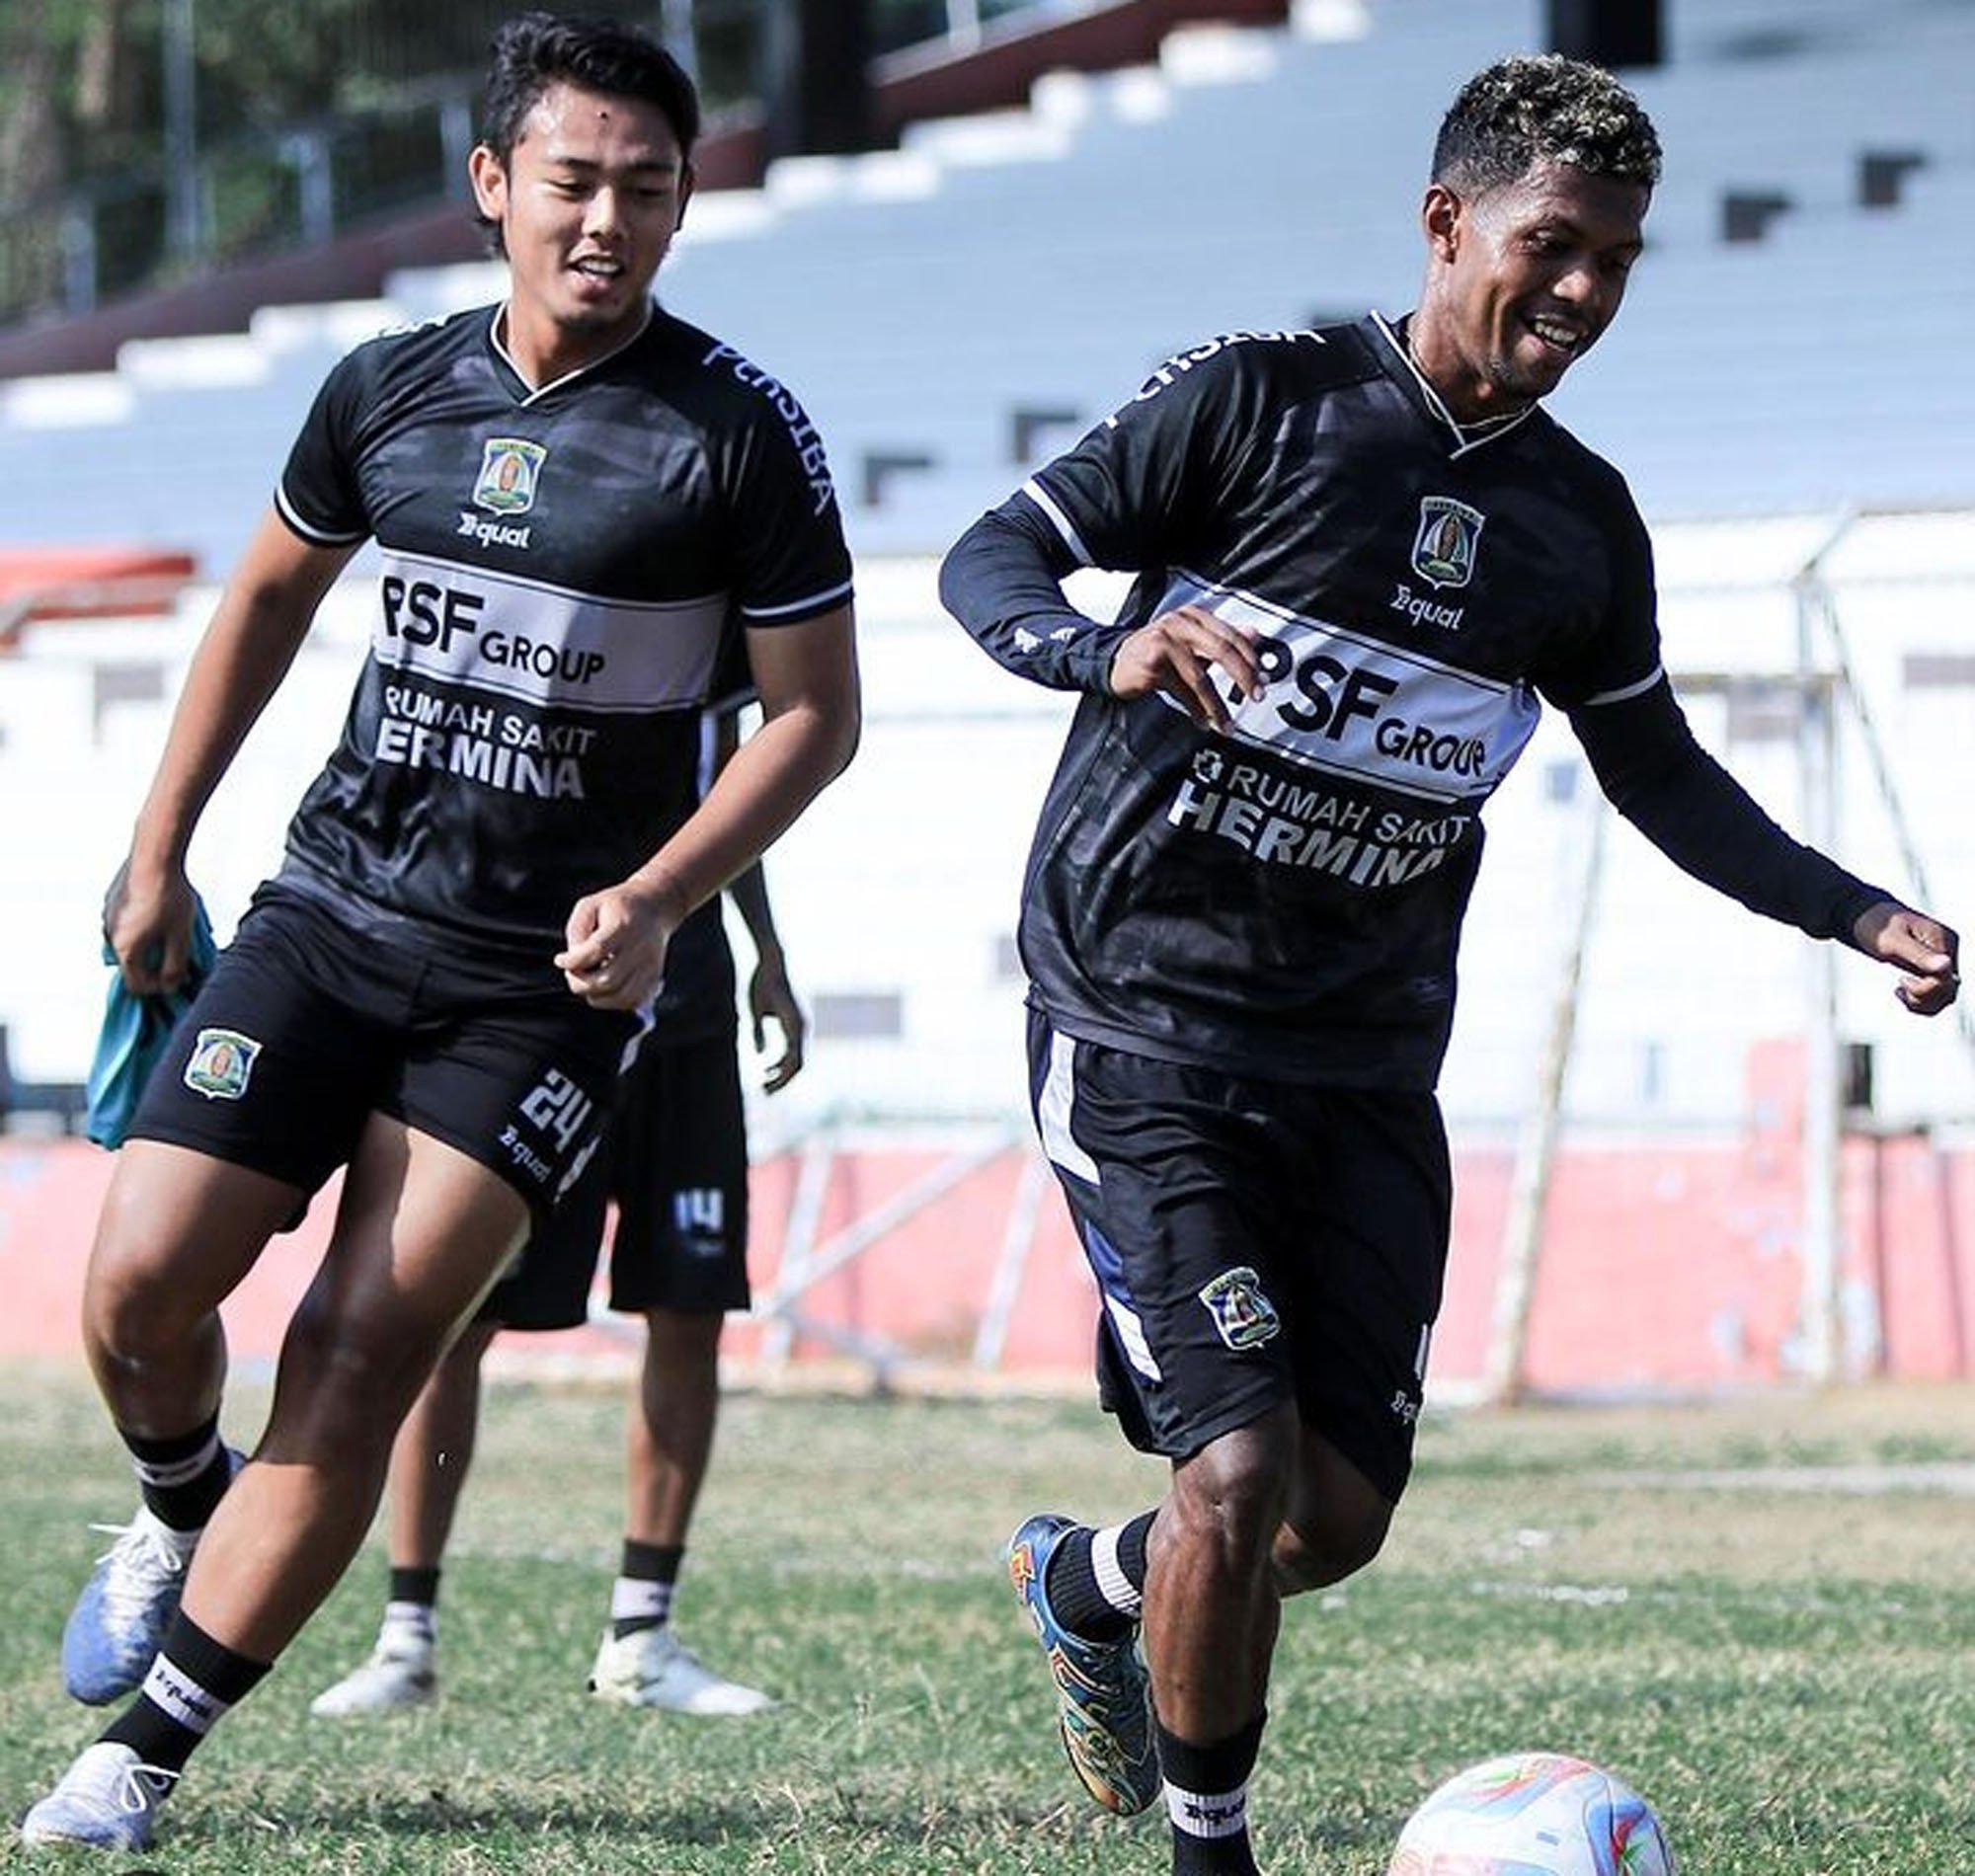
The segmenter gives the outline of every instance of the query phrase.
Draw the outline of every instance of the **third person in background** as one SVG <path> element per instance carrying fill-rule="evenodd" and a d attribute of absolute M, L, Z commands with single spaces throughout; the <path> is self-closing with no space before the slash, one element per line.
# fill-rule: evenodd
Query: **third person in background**
<path fill-rule="evenodd" d="M 738 1043 L 735 967 L 718 900 L 707 901 L 672 936 L 650 1031 L 620 1082 L 617 1110 L 601 1150 L 440 1362 L 397 1436 L 390 1470 L 390 1589 L 372 1655 L 314 1700 L 310 1712 L 321 1718 L 368 1717 L 426 1704 L 437 1694 L 437 1615 L 442 1560 L 476 1443 L 483 1359 L 500 1331 L 557 1331 L 582 1325 L 612 1201 L 609 1309 L 644 1316 L 643 1356 L 627 1417 L 625 1529 L 607 1621 L 591 1674 L 591 1689 L 608 1702 L 700 1715 L 750 1715 L 774 1704 L 768 1694 L 715 1673 L 680 1641 L 671 1621 L 691 1521 L 712 1450 L 720 1400 L 719 1352 L 725 1312 L 748 1308 L 749 1155 Z M 728 886 L 756 953 L 747 998 L 757 1051 L 772 1021 L 782 1045 L 764 1079 L 773 1094 L 802 1068 L 806 1024 L 788 977 L 760 863 Z M 708 782 L 736 743 L 736 711 L 727 708 L 707 715 Z"/>

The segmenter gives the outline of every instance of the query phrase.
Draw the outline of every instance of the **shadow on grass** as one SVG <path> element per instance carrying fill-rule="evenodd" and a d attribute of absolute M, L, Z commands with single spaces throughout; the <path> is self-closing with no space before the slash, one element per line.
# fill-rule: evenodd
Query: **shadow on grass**
<path fill-rule="evenodd" d="M 1117 1851 L 1164 1841 L 1163 1820 L 1151 1815 L 1130 1820 L 1110 1818 L 1077 1799 L 1039 1807 L 979 1798 L 888 1796 L 843 1788 L 800 1797 L 793 1791 L 770 1791 L 725 1803 L 642 1801 L 630 1794 L 603 1807 L 515 1799 L 463 1804 L 436 1790 L 424 1800 L 332 1802 L 260 1817 L 263 1824 L 343 1838 L 348 1847 L 366 1837 L 403 1841 L 438 1838 L 462 1844 L 555 1843 L 564 1854 L 616 1847 L 687 1851 L 729 1848 L 764 1851 L 799 1840 L 815 1855 L 852 1846 L 876 1862 L 938 1842 L 972 1845 L 976 1853 L 1104 1844 Z M 1344 1858 L 1388 1850 L 1392 1826 L 1383 1819 L 1302 1819 L 1273 1815 L 1261 1823 L 1277 1852 L 1297 1860 L 1313 1850 Z"/>
<path fill-rule="evenodd" d="M 656 1841 L 687 1849 L 743 1841 L 776 1842 L 796 1835 L 832 1835 L 897 1845 L 921 1845 L 931 1834 L 979 1834 L 984 1840 L 1080 1827 L 1086 1817 L 1099 1828 L 1124 1828 L 1080 1807 L 1015 1808 L 989 1802 L 916 1801 L 843 1790 L 800 1796 L 792 1791 L 763 1791 L 754 1797 L 723 1803 L 653 1801 L 626 1794 L 601 1805 L 514 1798 L 461 1803 L 436 1790 L 424 1799 L 333 1800 L 317 1805 L 289 1803 L 277 1809 L 254 1807 L 260 1823 L 283 1830 L 344 1837 L 443 1837 L 467 1840 L 554 1837 L 570 1842 Z M 190 1818 L 180 1840 L 200 1833 Z"/>

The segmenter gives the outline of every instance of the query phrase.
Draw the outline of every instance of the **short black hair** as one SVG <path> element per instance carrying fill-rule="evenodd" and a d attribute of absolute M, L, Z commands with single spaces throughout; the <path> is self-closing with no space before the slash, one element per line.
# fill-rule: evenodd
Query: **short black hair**
<path fill-rule="evenodd" d="M 669 50 L 646 33 L 612 20 L 556 16 L 541 10 L 511 17 L 495 34 L 485 95 L 482 139 L 506 164 L 528 114 L 544 93 L 558 82 L 608 95 L 639 99 L 656 105 L 667 117 L 684 154 L 689 157 L 701 127 L 700 106 L 693 81 Z"/>
<path fill-rule="evenodd" d="M 1476 194 L 1518 181 L 1540 162 L 1548 161 L 1579 168 L 1590 174 L 1653 189 L 1661 174 L 1661 147 L 1652 122 L 1633 95 L 1601 66 L 1557 54 L 1510 56 L 1478 72 L 1462 88 L 1442 122 L 1434 150 L 1431 180 L 1461 193 Z"/>

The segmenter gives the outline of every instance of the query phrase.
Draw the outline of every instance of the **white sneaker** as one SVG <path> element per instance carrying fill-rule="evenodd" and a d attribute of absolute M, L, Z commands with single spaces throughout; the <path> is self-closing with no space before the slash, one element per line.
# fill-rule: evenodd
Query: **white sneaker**
<path fill-rule="evenodd" d="M 143 1763 L 133 1747 L 100 1741 L 84 1750 L 53 1790 L 29 1810 L 19 1829 L 23 1842 L 40 1845 L 73 1844 L 140 1851 L 151 1847 L 155 1813 L 177 1780 L 177 1773 Z"/>
<path fill-rule="evenodd" d="M 315 1698 L 308 1711 L 317 1718 L 368 1717 L 430 1704 L 438 1692 L 433 1646 L 395 1637 L 381 1638 L 369 1659 Z"/>
<path fill-rule="evenodd" d="M 72 1697 L 92 1705 L 107 1704 L 136 1689 L 147 1674 L 179 1603 L 184 1578 L 199 1532 L 178 1532 L 140 1506 L 129 1526 L 96 1526 L 117 1536 L 115 1543 L 100 1559 L 65 1623 L 61 1652 L 65 1686 Z"/>
<path fill-rule="evenodd" d="M 724 1679 L 704 1666 L 673 1634 L 668 1624 L 617 1636 L 605 1631 L 589 1681 L 591 1691 L 600 1698 L 633 1707 L 663 1709 L 699 1716 L 745 1716 L 767 1710 L 777 1704 L 768 1694 Z"/>
<path fill-rule="evenodd" d="M 175 1530 L 141 1504 L 128 1526 L 95 1525 L 117 1539 L 98 1562 L 67 1619 L 62 1638 L 61 1656 L 65 1686 L 73 1698 L 92 1705 L 108 1704 L 135 1690 L 143 1681 L 178 1609 L 185 1576 L 202 1530 Z M 243 1453 L 228 1447 L 229 1481 L 246 1463 Z"/>

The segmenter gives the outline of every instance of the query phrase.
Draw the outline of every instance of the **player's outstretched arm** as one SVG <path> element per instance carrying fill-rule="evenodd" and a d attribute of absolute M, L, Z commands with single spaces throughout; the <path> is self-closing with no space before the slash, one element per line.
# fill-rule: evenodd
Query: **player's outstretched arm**
<path fill-rule="evenodd" d="M 184 874 L 186 855 L 200 815 L 253 725 L 286 673 L 323 598 L 355 548 L 327 549 L 304 542 L 269 508 L 223 592 L 190 667 L 152 783 L 135 824 L 129 855 L 109 888 L 104 908 L 104 930 L 131 992 L 141 994 L 173 989 L 183 979 L 190 952 L 195 898 Z"/>
<path fill-rule="evenodd" d="M 1889 899 L 1872 904 L 1855 920 L 1852 937 L 1857 949 L 1903 972 L 1895 993 L 1906 1008 L 1920 1015 L 1936 1015 L 1950 1006 L 1958 996 L 1958 933 L 1932 916 Z"/>

